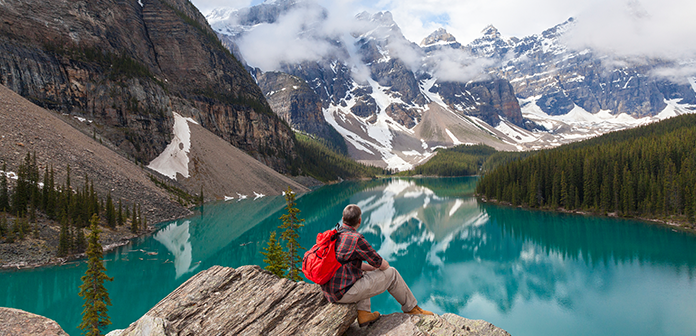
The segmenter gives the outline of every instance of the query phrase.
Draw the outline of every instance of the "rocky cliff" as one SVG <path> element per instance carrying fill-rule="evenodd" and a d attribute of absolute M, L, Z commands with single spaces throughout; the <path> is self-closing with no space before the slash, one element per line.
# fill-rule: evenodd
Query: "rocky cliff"
<path fill-rule="evenodd" d="M 87 118 L 95 122 L 90 131 L 102 135 L 128 156 L 142 162 L 149 162 L 162 152 L 170 138 L 174 111 L 186 116 L 193 117 L 203 126 L 233 145 L 246 151 L 279 171 L 285 171 L 294 154 L 294 137 L 289 126 L 274 114 L 251 76 L 220 42 L 197 9 L 187 0 L 8 1 L 0 2 L 0 83 L 43 107 Z"/>
<path fill-rule="evenodd" d="M 108 336 L 185 335 L 397 335 L 403 336 L 416 335 L 479 335 L 504 336 L 508 333 L 484 321 L 473 321 L 451 314 L 440 316 L 414 316 L 398 313 L 387 315 L 367 328 L 360 328 L 354 322 L 357 316 L 355 305 L 331 304 L 324 298 L 318 285 L 301 282 L 297 283 L 276 277 L 257 266 L 243 266 L 236 269 L 215 266 L 192 277 L 126 329 L 110 332 Z"/>

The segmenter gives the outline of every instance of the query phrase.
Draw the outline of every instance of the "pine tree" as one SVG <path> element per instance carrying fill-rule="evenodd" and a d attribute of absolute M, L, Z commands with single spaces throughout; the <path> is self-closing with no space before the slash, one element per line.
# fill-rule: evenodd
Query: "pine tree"
<path fill-rule="evenodd" d="M 59 235 L 59 242 L 57 256 L 62 257 L 67 256 L 70 252 L 70 239 L 68 219 L 66 215 L 63 215 L 61 219 L 61 229 Z"/>
<path fill-rule="evenodd" d="M 132 215 L 131 226 L 131 232 L 134 233 L 138 233 L 139 229 L 138 216 L 135 202 L 133 205 Z"/>
<path fill-rule="evenodd" d="M 78 327 L 83 330 L 83 333 L 87 336 L 97 336 L 101 335 L 101 330 L 111 324 L 110 320 L 107 313 L 111 302 L 107 291 L 104 285 L 104 281 L 113 281 L 113 277 L 109 277 L 105 274 L 106 270 L 102 260 L 103 251 L 99 241 L 99 234 L 101 231 L 97 225 L 99 220 L 96 214 L 91 217 L 90 226 L 89 243 L 87 251 L 88 264 L 88 268 L 85 274 L 81 279 L 82 283 L 79 294 L 84 300 L 82 316 L 82 321 Z"/>
<path fill-rule="evenodd" d="M 287 214 L 281 216 L 280 218 L 283 223 L 279 228 L 286 230 L 282 233 L 281 238 L 286 241 L 287 252 L 286 257 L 288 267 L 287 278 L 294 281 L 299 281 L 302 279 L 297 264 L 303 260 L 299 255 L 299 250 L 303 249 L 299 244 L 298 240 L 299 236 L 297 230 L 303 226 L 304 219 L 298 219 L 299 209 L 295 208 L 295 195 L 289 186 L 285 194 Z"/>
<path fill-rule="evenodd" d="M 287 258 L 286 254 L 282 249 L 282 247 L 276 238 L 276 231 L 272 231 L 269 239 L 268 246 L 264 248 L 264 252 L 260 253 L 266 257 L 263 261 L 268 265 L 264 268 L 282 279 L 288 267 L 287 262 Z"/>
<path fill-rule="evenodd" d="M 10 208 L 9 200 L 10 200 L 9 194 L 8 183 L 7 179 L 6 174 L 7 167 L 4 161 L 2 167 L 2 172 L 0 172 L 0 209 L 3 209 L 3 212 Z"/>
<path fill-rule="evenodd" d="M 122 226 L 124 224 L 123 211 L 122 201 L 120 198 L 118 202 L 117 220 L 117 224 L 118 226 Z"/>
<path fill-rule="evenodd" d="M 76 233 L 75 234 L 74 249 L 75 253 L 83 253 L 88 246 L 88 243 L 84 235 L 83 229 L 78 226 L 75 226 Z M 98 215 L 97 217 L 97 223 L 98 221 Z"/>
<path fill-rule="evenodd" d="M 107 226 L 112 229 L 114 229 L 116 225 L 116 213 L 111 195 L 111 194 L 110 190 L 107 194 L 106 203 L 106 209 L 105 213 L 107 222 Z"/>
<path fill-rule="evenodd" d="M 4 212 L 0 213 L 0 237 L 4 237 L 8 234 L 7 220 L 5 212 L 3 211 Z"/>

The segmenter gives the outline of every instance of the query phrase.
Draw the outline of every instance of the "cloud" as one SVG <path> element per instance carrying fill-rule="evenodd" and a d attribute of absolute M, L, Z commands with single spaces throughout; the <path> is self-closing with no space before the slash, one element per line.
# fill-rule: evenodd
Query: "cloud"
<path fill-rule="evenodd" d="M 696 30 L 696 20 L 692 17 L 696 10 L 696 2 L 675 0 L 646 1 L 630 0 L 628 1 L 607 1 L 587 9 L 579 14 L 576 26 L 566 34 L 565 41 L 570 47 L 579 49 L 588 47 L 604 53 L 627 57 L 644 57 L 670 59 L 691 58 L 696 54 L 696 40 L 693 35 Z"/>
<path fill-rule="evenodd" d="M 433 51 L 427 61 L 427 65 L 431 70 L 433 75 L 442 81 L 457 82 L 465 83 L 474 80 L 483 80 L 488 78 L 484 68 L 494 65 L 495 61 L 491 59 L 481 58 L 473 58 L 467 53 L 461 50 L 448 48 L 444 48 L 439 50 Z"/>
<path fill-rule="evenodd" d="M 328 33 L 333 33 L 337 31 L 334 27 L 328 27 L 324 25 L 325 14 L 321 8 L 316 6 L 300 6 L 283 15 L 273 24 L 264 23 L 259 25 L 247 33 L 237 42 L 244 58 L 248 61 L 251 66 L 258 67 L 265 71 L 279 70 L 283 63 L 300 63 L 304 61 L 319 60 L 338 49 L 326 39 Z"/>

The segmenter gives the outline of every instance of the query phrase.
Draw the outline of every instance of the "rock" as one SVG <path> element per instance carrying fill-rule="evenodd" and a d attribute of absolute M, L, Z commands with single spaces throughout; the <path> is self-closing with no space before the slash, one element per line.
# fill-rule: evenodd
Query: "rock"
<path fill-rule="evenodd" d="M 375 336 L 379 335 L 408 336 L 445 335 L 488 336 L 509 336 L 510 334 L 503 330 L 485 321 L 479 320 L 472 320 L 453 314 L 447 313 L 440 316 L 411 315 L 400 313 L 396 313 L 383 316 L 377 321 L 365 328 L 360 328 L 357 323 L 352 324 L 344 336 Z"/>
<path fill-rule="evenodd" d="M 336 335 L 357 336 L 380 335 L 445 335 L 510 336 L 507 332 L 485 321 L 467 319 L 450 313 L 439 316 L 416 316 L 399 313 L 384 316 L 368 327 L 360 328 L 355 321 L 357 312 L 354 304 L 330 304 L 324 297 L 318 285 L 281 279 L 257 266 L 243 266 L 236 269 L 215 266 L 199 273 L 187 281 L 161 301 L 141 318 L 126 329 L 112 331 L 106 336 L 160 336 L 183 335 Z"/>
<path fill-rule="evenodd" d="M 308 335 L 342 335 L 357 317 L 355 305 L 330 304 L 324 297 L 318 285 L 301 282 L 297 283 L 285 279 L 281 279 L 257 266 L 243 266 L 237 269 L 215 266 L 199 273 L 187 281 L 157 304 L 140 319 L 124 330 L 109 334 L 115 336 L 175 335 Z"/>
<path fill-rule="evenodd" d="M 45 317 L 34 314 L 17 309 L 0 307 L 0 335 L 9 335 L 18 336 L 22 335 L 41 336 L 68 336 L 68 334 L 54 321 Z"/>

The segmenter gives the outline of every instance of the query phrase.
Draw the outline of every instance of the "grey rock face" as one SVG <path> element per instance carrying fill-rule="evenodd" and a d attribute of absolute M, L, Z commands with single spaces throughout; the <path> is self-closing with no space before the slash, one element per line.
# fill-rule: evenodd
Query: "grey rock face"
<path fill-rule="evenodd" d="M 27 336 L 68 336 L 68 334 L 54 321 L 45 317 L 30 313 L 17 309 L 0 307 L 0 335 Z"/>
<path fill-rule="evenodd" d="M 500 79 L 484 82 L 470 82 L 465 84 L 456 82 L 449 82 L 437 83 L 430 91 L 439 93 L 443 100 L 455 110 L 463 112 L 468 115 L 477 117 L 494 126 L 498 125 L 501 117 L 505 118 L 518 126 L 523 126 L 524 122 L 518 101 L 515 95 L 513 87 L 508 81 Z"/>
<path fill-rule="evenodd" d="M 191 3 L 185 0 L 145 0 L 128 2 L 109 0 L 55 2 L 4 0 L 0 15 L 0 83 L 43 107 L 82 116 L 96 122 L 102 135 L 130 156 L 144 162 L 152 160 L 164 149 L 170 137 L 174 111 L 194 118 L 204 127 L 280 171 L 285 171 L 288 164 L 286 157 L 293 157 L 294 145 L 292 131 L 274 115 L 254 80 L 241 64 L 219 43 L 205 19 Z M 272 148 L 261 154 L 260 148 Z"/>
<path fill-rule="evenodd" d="M 410 315 L 401 313 L 396 313 L 383 316 L 369 327 L 361 328 L 355 323 L 351 325 L 345 335 L 350 336 L 432 336 L 438 335 L 467 336 L 509 336 L 510 334 L 503 330 L 485 321 L 479 320 L 472 320 L 448 313 L 441 316 Z"/>
<path fill-rule="evenodd" d="M 187 281 L 161 301 L 141 318 L 126 329 L 113 335 L 129 336 L 162 335 L 334 335 L 342 335 L 357 317 L 355 305 L 330 304 L 324 297 L 318 285 L 301 282 L 297 283 L 285 279 L 281 279 L 257 266 L 244 266 L 236 269 L 216 266 L 201 272 Z"/>
<path fill-rule="evenodd" d="M 326 140 L 332 147 L 345 154 L 347 153 L 345 141 L 333 127 L 326 122 L 323 115 L 321 97 L 310 88 L 307 82 L 296 77 L 282 72 L 267 72 L 257 74 L 257 81 L 272 109 L 278 115 L 295 129 L 318 136 Z"/>

